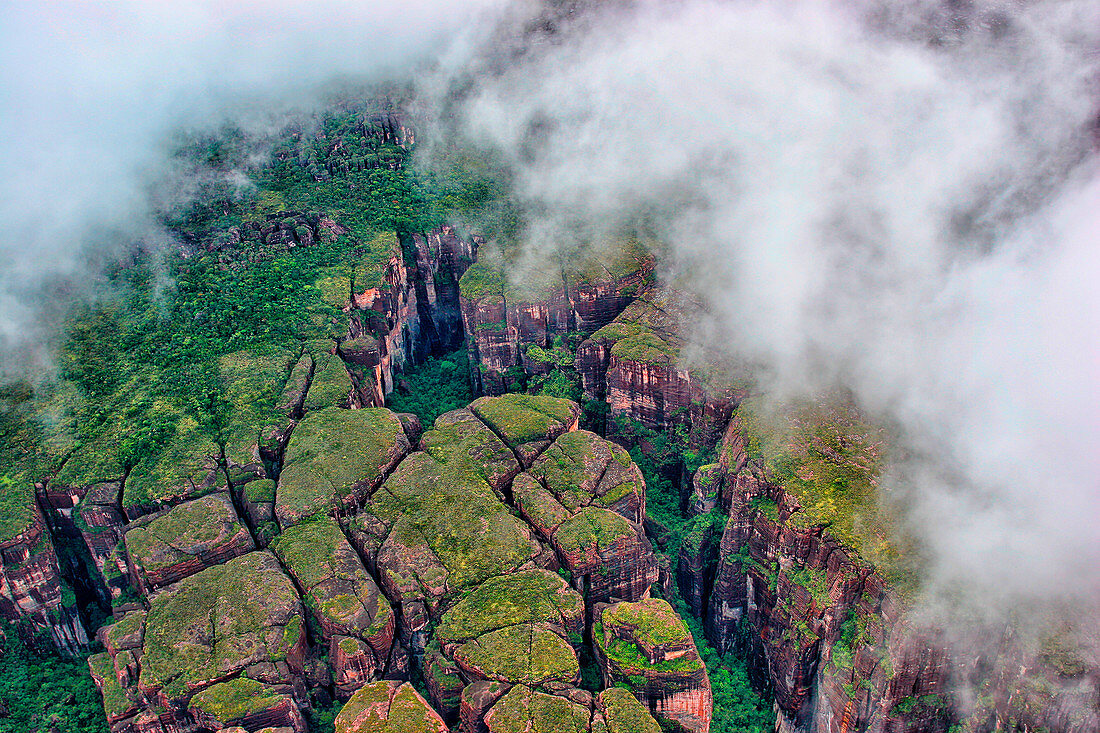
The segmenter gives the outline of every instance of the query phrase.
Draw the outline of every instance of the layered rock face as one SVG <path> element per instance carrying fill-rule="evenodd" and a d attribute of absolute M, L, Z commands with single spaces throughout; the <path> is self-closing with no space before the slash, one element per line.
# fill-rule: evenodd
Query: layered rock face
<path fill-rule="evenodd" d="M 612 416 L 622 415 L 654 428 L 665 429 L 675 424 L 690 425 L 692 446 L 709 447 L 718 441 L 743 393 L 733 385 L 717 385 L 705 375 L 687 368 L 681 362 L 682 334 L 698 317 L 699 306 L 682 293 L 665 288 L 646 288 L 616 319 L 593 332 L 577 349 L 576 368 L 581 377 L 585 400 L 606 401 Z M 613 422 L 608 431 L 614 432 Z"/>
<path fill-rule="evenodd" d="M 566 351 L 546 351 L 569 335 L 591 333 L 610 321 L 630 303 L 638 291 L 651 276 L 653 259 L 638 247 L 611 251 L 607 257 L 580 257 L 559 267 L 547 266 L 541 270 L 528 272 L 523 282 L 512 282 L 506 279 L 501 264 L 482 260 L 469 269 L 460 282 L 460 300 L 475 389 L 490 395 L 500 395 L 519 380 L 518 374 L 546 374 L 559 360 L 566 359 L 571 366 L 572 356 Z"/>
<path fill-rule="evenodd" d="M 29 619 L 36 627 L 47 630 L 56 646 L 61 650 L 75 653 L 88 644 L 87 633 L 76 609 L 75 599 L 66 597 L 63 591 L 69 587 L 63 584 L 57 554 L 39 507 L 34 503 L 33 496 L 27 496 L 22 510 L 14 515 L 18 522 L 8 524 L 13 526 L 24 525 L 0 542 L 0 557 L 4 563 L 0 571 L 0 618 L 11 620 Z"/>
<path fill-rule="evenodd" d="M 337 352 L 348 364 L 355 386 L 352 398 L 357 406 L 383 406 L 387 395 L 394 387 L 398 374 L 432 354 L 450 351 L 458 347 L 463 338 L 458 282 L 477 255 L 478 238 L 459 236 L 452 227 L 442 227 L 426 234 L 397 235 L 390 233 L 380 236 L 369 246 L 378 261 L 373 270 L 382 272 L 366 277 L 351 277 L 348 283 L 350 295 L 340 305 L 349 315 L 349 330 L 339 341 Z"/>
<path fill-rule="evenodd" d="M 745 420 L 738 416 L 724 439 L 719 464 L 699 470 L 705 475 L 695 481 L 695 504 L 706 509 L 718 502 L 729 511 L 718 553 L 718 564 L 707 599 L 706 634 L 720 652 L 743 643 L 756 662 L 758 673 L 772 684 L 782 729 L 815 731 L 946 730 L 950 721 L 947 654 L 930 638 L 928 630 L 915 627 L 906 617 L 906 605 L 876 569 L 816 523 L 805 519 L 814 507 L 778 485 L 757 460 L 751 460 L 746 451 Z M 698 598 L 698 586 L 707 583 L 681 561 L 681 578 Z M 822 443 L 823 454 L 844 460 Z M 827 468 L 818 465 L 817 474 L 824 475 Z"/>
<path fill-rule="evenodd" d="M 622 602 L 601 607 L 597 611 L 598 619 L 593 629 L 593 637 L 605 684 L 611 686 L 623 683 L 653 712 L 674 724 L 677 729 L 694 733 L 706 733 L 709 729 L 712 712 L 712 700 L 710 683 L 703 663 L 687 628 L 668 603 L 659 599 L 647 599 L 636 603 Z"/>

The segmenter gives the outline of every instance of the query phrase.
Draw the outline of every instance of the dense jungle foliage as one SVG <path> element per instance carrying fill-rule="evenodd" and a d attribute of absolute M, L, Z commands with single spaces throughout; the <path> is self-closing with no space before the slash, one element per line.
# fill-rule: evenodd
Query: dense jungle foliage
<path fill-rule="evenodd" d="M 0 654 L 0 733 L 24 733 L 54 731 L 61 733 L 105 733 L 108 729 L 101 700 L 87 669 L 84 657 L 71 659 L 30 649 L 12 625 L 6 624 L 0 632 L 3 648 Z"/>

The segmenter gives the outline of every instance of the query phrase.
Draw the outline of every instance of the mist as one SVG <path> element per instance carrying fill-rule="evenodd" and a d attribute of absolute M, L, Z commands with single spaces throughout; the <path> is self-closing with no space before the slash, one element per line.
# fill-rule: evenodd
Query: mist
<path fill-rule="evenodd" d="M 935 3 L 620 2 L 551 16 L 554 32 L 540 35 L 532 18 L 507 17 L 484 35 L 498 49 L 446 68 L 461 70 L 429 87 L 447 110 L 439 140 L 458 136 L 493 152 L 514 177 L 516 201 L 527 218 L 520 263 L 556 254 L 640 220 L 665 244 L 665 280 L 704 299 L 710 316 L 692 329 L 696 342 L 724 343 L 728 359 L 755 363 L 762 392 L 785 399 L 843 386 L 874 419 L 897 427 L 899 444 L 882 493 L 902 514 L 926 557 L 925 600 L 950 614 L 967 604 L 999 617 L 1024 603 L 1073 601 L 1093 605 L 1100 594 L 1100 401 L 1100 295 L 1100 191 L 1094 134 L 1100 102 L 1100 8 L 1092 2 L 969 4 L 950 11 Z"/>
<path fill-rule="evenodd" d="M 533 2 L 327 2 L 0 5 L 0 375 L 22 374 L 48 363 L 66 304 L 92 294 L 105 264 L 143 240 L 149 247 L 171 246 L 152 205 L 167 181 L 178 181 L 165 140 L 176 130 L 216 129 L 227 122 L 261 128 L 319 104 L 326 83 L 416 81 L 431 123 L 423 161 L 457 140 L 484 149 L 506 167 L 525 218 L 524 260 L 537 260 L 640 221 L 664 242 L 663 277 L 705 301 L 709 315 L 688 337 L 724 345 L 729 359 L 754 363 L 762 391 L 788 398 L 842 385 L 872 415 L 898 427 L 902 451 L 882 486 L 928 554 L 927 597 L 941 600 L 964 590 L 993 609 L 1044 599 L 1094 602 L 1100 595 L 1100 293 L 1100 197 L 1095 134 L 1100 97 L 1100 9 L 1095 2 L 974 3 L 950 14 L 931 2 L 853 3 L 709 1 L 539 5 Z"/>
<path fill-rule="evenodd" d="M 0 3 L 0 275 L 0 376 L 21 376 L 49 366 L 57 336 L 57 323 L 72 301 L 92 295 L 104 266 L 141 242 L 155 250 L 169 241 L 156 219 L 155 199 L 180 196 L 188 181 L 170 160 L 170 137 L 179 130 L 200 133 L 231 124 L 254 130 L 276 127 L 293 111 L 310 112 L 322 101 L 325 84 L 403 82 L 459 27 L 493 4 L 492 0 L 422 0 L 400 3 L 323 0 L 319 2 L 200 2 Z"/>

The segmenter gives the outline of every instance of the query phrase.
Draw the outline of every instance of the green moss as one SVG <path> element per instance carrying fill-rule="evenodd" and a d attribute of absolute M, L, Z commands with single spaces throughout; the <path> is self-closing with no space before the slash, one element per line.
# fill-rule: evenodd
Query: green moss
<path fill-rule="evenodd" d="M 829 595 L 829 585 L 825 570 L 806 565 L 788 574 L 788 578 L 794 583 L 808 590 L 819 611 L 833 604 Z"/>
<path fill-rule="evenodd" d="M 662 365 L 675 363 L 679 353 L 676 347 L 655 333 L 647 330 L 641 330 L 617 341 L 611 350 L 611 355 L 621 360 Z"/>
<path fill-rule="evenodd" d="M 769 409 L 758 400 L 750 398 L 737 409 L 745 427 L 746 449 L 750 457 L 762 463 L 770 479 L 792 495 L 801 507 L 787 520 L 797 527 L 824 526 L 838 540 L 887 572 L 899 563 L 892 518 L 877 502 L 877 478 L 882 467 L 885 435 L 864 421 L 853 407 L 839 403 L 802 403 Z"/>
<path fill-rule="evenodd" d="M 349 699 L 335 719 L 335 729 L 341 733 L 436 733 L 447 728 L 435 712 L 410 684 L 387 681 L 377 681 L 363 686 Z"/>
<path fill-rule="evenodd" d="M 194 497 L 199 493 L 214 471 L 219 449 L 195 419 L 186 416 L 180 418 L 176 424 L 174 434 L 161 452 L 135 465 L 126 478 L 123 503 L 126 508 L 156 504 L 182 496 Z M 220 481 L 214 488 L 226 488 Z"/>
<path fill-rule="evenodd" d="M 572 554 L 594 547 L 599 551 L 604 551 L 612 547 L 616 540 L 635 537 L 636 531 L 629 521 L 613 512 L 595 507 L 585 507 L 570 519 L 562 523 L 554 533 L 554 541 L 565 553 Z"/>
<path fill-rule="evenodd" d="M 287 448 L 276 494 L 276 513 L 284 527 L 301 519 L 326 510 L 352 493 L 357 487 L 370 485 L 380 479 L 384 469 L 409 447 L 398 417 L 385 408 L 369 408 L 354 410 L 329 408 L 307 415 L 296 427 Z"/>
<path fill-rule="evenodd" d="M 551 631 L 539 629 L 531 624 L 518 624 L 488 632 L 458 647 L 455 651 L 455 659 L 465 665 L 478 670 L 489 678 L 508 683 L 538 686 L 552 680 L 569 683 L 573 682 L 579 674 L 579 664 L 573 648 L 557 634 Z"/>
<path fill-rule="evenodd" d="M 238 677 L 229 681 L 213 685 L 194 695 L 190 703 L 190 709 L 201 711 L 208 714 L 221 723 L 226 724 L 241 720 L 247 716 L 267 710 L 290 699 L 262 683 L 243 677 Z"/>
<path fill-rule="evenodd" d="M 243 530 L 227 497 L 218 494 L 177 505 L 164 514 L 140 526 L 132 526 L 126 531 L 125 538 L 127 548 L 133 558 L 147 571 L 153 571 L 189 560 L 194 556 L 196 547 L 203 546 L 212 547 L 219 539 L 227 540 Z"/>
<path fill-rule="evenodd" d="M 588 708 L 573 703 L 562 697 L 541 693 L 522 685 L 515 685 L 505 696 L 500 699 L 490 712 L 493 730 L 502 733 L 588 733 L 589 716 Z"/>
<path fill-rule="evenodd" d="M 462 296 L 472 301 L 478 301 L 488 298 L 495 300 L 504 300 L 504 279 L 503 270 L 488 262 L 481 260 L 470 266 L 459 280 L 459 289 Z"/>
<path fill-rule="evenodd" d="M 488 579 L 470 592 L 457 604 L 443 615 L 434 637 L 444 642 L 462 641 L 475 638 L 487 632 L 523 621 L 532 623 L 545 622 L 567 627 L 569 621 L 583 618 L 584 609 L 582 597 L 571 589 L 559 575 L 540 569 L 533 569 Z"/>
<path fill-rule="evenodd" d="M 653 718 L 645 707 L 627 690 L 617 687 L 612 687 L 600 693 L 599 700 L 604 709 L 609 733 L 661 733 L 661 727 Z"/>
<path fill-rule="evenodd" d="M 636 603 L 620 603 L 607 608 L 602 615 L 603 623 L 629 627 L 631 631 L 631 636 L 648 647 L 693 643 L 687 627 L 668 603 L 661 599 L 650 599 Z"/>
<path fill-rule="evenodd" d="M 779 513 L 778 504 L 772 499 L 765 497 L 757 497 L 750 502 L 750 507 L 761 512 L 766 517 L 772 521 L 778 523 L 779 519 Z"/>
<path fill-rule="evenodd" d="M 35 511 L 33 485 L 25 473 L 12 473 L 0 474 L 0 541 L 9 540 L 26 530 L 33 522 Z"/>
<path fill-rule="evenodd" d="M 657 673 L 690 674 L 702 669 L 704 665 L 695 649 L 693 639 L 684 622 L 666 601 L 659 599 L 648 599 L 635 603 L 619 603 L 605 608 L 593 626 L 593 638 L 599 648 L 612 664 L 617 676 L 623 679 Z M 675 647 L 689 645 L 692 651 L 682 656 L 650 664 L 641 647 L 654 648 L 662 645 Z M 627 630 L 628 640 L 605 631 L 610 627 Z"/>
<path fill-rule="evenodd" d="M 259 479 L 245 483 L 244 490 L 244 495 L 250 504 L 274 503 L 276 496 L 276 481 L 269 479 Z"/>
<path fill-rule="evenodd" d="M 458 456 L 446 463 L 440 463 L 425 453 L 415 453 L 407 458 L 372 498 L 370 511 L 387 521 L 396 522 L 391 534 L 392 538 L 407 546 L 427 545 L 443 564 L 448 574 L 447 585 L 452 594 L 480 583 L 491 577 L 508 573 L 529 559 L 531 548 L 524 525 L 512 515 L 466 457 Z"/>
<path fill-rule="evenodd" d="M 282 659 L 297 635 L 286 633 L 296 620 L 300 624 L 300 608 L 297 593 L 290 581 L 280 570 L 275 558 L 266 552 L 252 552 L 188 577 L 152 598 L 146 621 L 144 653 L 142 660 L 141 685 L 150 688 L 164 686 L 166 696 L 175 697 L 185 695 L 190 685 L 221 676 L 240 668 L 255 658 Z"/>
<path fill-rule="evenodd" d="M 421 438 L 421 447 L 440 463 L 450 464 L 452 473 L 463 473 L 480 478 L 492 486 L 499 486 L 508 475 L 515 473 L 519 466 L 512 450 L 468 410 L 458 410 L 442 415 L 436 420 L 434 429 L 428 431 Z"/>
<path fill-rule="evenodd" d="M 102 695 L 104 711 L 108 717 L 117 717 L 127 712 L 133 705 L 133 701 L 119 683 L 115 673 L 112 659 L 109 653 L 103 652 L 89 657 L 88 662 L 92 675 L 100 681 L 100 691 Z"/>
<path fill-rule="evenodd" d="M 547 440 L 553 431 L 561 431 L 579 417 L 579 409 L 576 404 L 564 399 L 541 395 L 509 394 L 504 396 L 481 398 L 470 405 L 471 410 L 513 447 L 537 440 Z"/>
<path fill-rule="evenodd" d="M 306 412 L 317 411 L 327 408 L 346 405 L 352 388 L 352 382 L 343 361 L 336 355 L 327 353 L 334 345 L 330 342 L 315 342 L 310 351 L 314 362 L 314 370 L 303 408 Z"/>
<path fill-rule="evenodd" d="M 523 472 L 513 482 L 512 489 L 514 502 L 532 524 L 545 533 L 551 532 L 563 522 L 569 519 L 571 515 L 557 500 L 554 496 L 529 474 Z"/>
<path fill-rule="evenodd" d="M 228 404 L 225 427 L 218 431 L 218 440 L 224 446 L 225 458 L 230 464 L 242 466 L 257 462 L 256 447 L 260 444 L 262 431 L 271 424 L 281 425 L 286 417 L 277 411 L 291 372 L 298 360 L 299 351 L 269 347 L 237 352 L 220 357 L 218 363 L 222 395 Z"/>
<path fill-rule="evenodd" d="M 336 522 L 327 517 L 320 517 L 307 522 L 303 522 L 288 528 L 272 543 L 271 548 L 307 591 L 333 574 L 332 560 L 338 549 L 348 543 Z"/>

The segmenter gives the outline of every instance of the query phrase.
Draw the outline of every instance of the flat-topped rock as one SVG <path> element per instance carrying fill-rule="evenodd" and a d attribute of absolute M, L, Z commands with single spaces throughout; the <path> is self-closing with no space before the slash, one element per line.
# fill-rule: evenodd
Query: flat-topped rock
<path fill-rule="evenodd" d="M 376 584 L 366 571 L 354 549 L 332 519 L 324 517 L 291 526 L 271 544 L 271 548 L 305 593 L 306 605 L 311 611 L 327 644 L 337 690 L 343 696 L 348 696 L 365 683 L 376 680 L 384 674 L 393 646 L 396 621 L 392 609 Z"/>
<path fill-rule="evenodd" d="M 296 391 L 300 391 L 301 371 L 291 377 L 301 355 L 301 350 L 266 348 L 232 353 L 219 358 L 218 363 L 223 396 L 229 405 L 227 421 L 221 436 L 228 473 L 233 483 L 242 482 L 253 477 L 267 478 L 263 458 L 277 456 L 285 445 L 285 437 L 297 403 Z"/>
<path fill-rule="evenodd" d="M 279 688 L 241 676 L 209 687 L 194 695 L 189 703 L 188 712 L 198 725 L 210 730 L 217 730 L 239 726 L 243 730 L 252 730 L 280 728 L 299 733 L 307 730 L 306 723 L 288 688 Z"/>
<path fill-rule="evenodd" d="M 661 726 L 650 714 L 648 710 L 628 691 L 620 687 L 613 687 L 600 692 L 596 706 L 602 716 L 608 733 L 661 733 Z M 595 725 L 592 732 L 596 731 Z"/>
<path fill-rule="evenodd" d="M 558 690 L 573 686 L 579 671 L 576 649 L 582 642 L 585 620 L 583 598 L 558 575 L 541 569 L 531 569 L 489 579 L 463 597 L 461 601 L 443 615 L 425 655 L 425 676 L 433 703 L 447 720 L 458 714 L 466 686 L 479 681 L 489 681 Z"/>
<path fill-rule="evenodd" d="M 521 468 L 512 450 L 469 409 L 459 409 L 445 413 L 437 418 L 433 429 L 422 434 L 419 447 L 441 463 L 453 463 L 484 480 L 501 498 L 505 486 L 514 478 Z"/>
<path fill-rule="evenodd" d="M 588 706 L 575 703 L 564 697 L 543 693 L 518 684 L 501 698 L 483 718 L 489 733 L 588 733 L 591 716 Z"/>
<path fill-rule="evenodd" d="M 383 408 L 351 410 L 328 408 L 307 414 L 293 431 L 276 491 L 275 511 L 279 524 L 285 528 L 313 515 L 355 505 L 364 500 L 408 451 L 410 446 L 400 421 L 394 413 Z"/>
<path fill-rule="evenodd" d="M 335 733 L 447 733 L 449 729 L 439 716 L 409 683 L 397 681 L 379 681 L 362 687 L 348 700 L 335 720 Z"/>
<path fill-rule="evenodd" d="M 593 632 L 596 653 L 606 686 L 624 684 L 648 707 L 681 730 L 702 733 L 708 731 L 712 713 L 712 699 L 709 679 L 690 633 L 683 621 L 666 601 L 659 599 L 646 599 L 636 603 L 623 602 L 597 608 Z"/>
<path fill-rule="evenodd" d="M 576 429 L 581 412 L 580 408 L 576 403 L 555 397 L 521 394 L 509 394 L 498 397 L 485 397 L 475 400 L 469 408 L 512 448 L 525 458 L 527 464 L 550 441 L 565 433 Z"/>
<path fill-rule="evenodd" d="M 638 524 L 643 523 L 645 516 L 645 482 L 640 470 L 633 462 L 625 449 L 589 431 L 578 430 L 559 436 L 529 468 L 529 473 L 539 481 L 566 510 L 573 514 L 584 506 L 595 506 L 611 510 Z"/>
<path fill-rule="evenodd" d="M 223 491 L 180 504 L 161 514 L 143 518 L 129 525 L 124 534 L 125 544 L 141 589 L 147 593 L 254 549 L 254 544 L 248 531 L 240 522 L 229 496 Z"/>
<path fill-rule="evenodd" d="M 386 593 L 402 605 L 403 639 L 440 613 L 440 602 L 495 576 L 513 572 L 539 554 L 540 548 L 526 524 L 513 516 L 481 475 L 471 465 L 469 456 L 462 451 L 443 464 L 424 451 L 411 454 L 374 494 L 366 507 L 348 525 L 359 550 L 376 565 Z"/>
<path fill-rule="evenodd" d="M 301 668 L 305 645 L 305 631 L 303 614 L 297 591 L 270 552 L 256 551 L 233 559 L 184 579 L 152 596 L 145 624 L 139 686 L 144 697 L 168 706 L 188 700 L 193 692 L 225 679 L 250 666 L 265 663 L 280 665 L 282 679 L 264 682 L 290 682 L 291 670 Z"/>
<path fill-rule="evenodd" d="M 648 596 L 650 585 L 658 580 L 658 568 L 652 548 L 641 527 L 609 510 L 588 506 L 557 526 L 551 537 L 551 543 L 576 579 L 586 575 L 588 583 L 588 598 L 590 602 L 624 599 L 637 600 Z"/>

